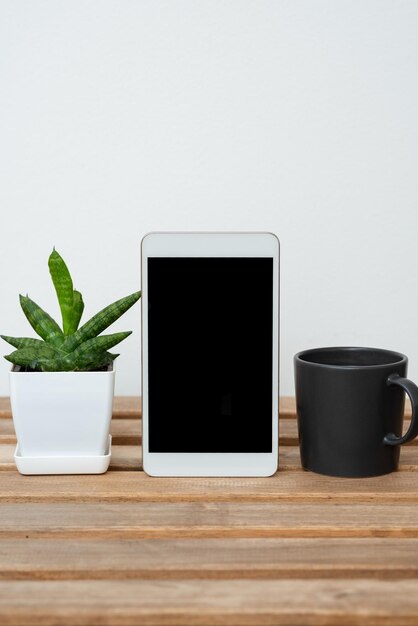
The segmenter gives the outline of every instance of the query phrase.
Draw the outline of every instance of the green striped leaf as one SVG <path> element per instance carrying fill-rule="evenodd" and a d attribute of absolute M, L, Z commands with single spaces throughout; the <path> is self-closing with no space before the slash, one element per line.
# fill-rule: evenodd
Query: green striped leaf
<path fill-rule="evenodd" d="M 69 330 L 68 334 L 74 334 L 78 328 L 84 309 L 84 304 L 82 296 L 80 292 L 74 289 L 73 296 L 73 305 L 70 316 L 69 323 Z"/>
<path fill-rule="evenodd" d="M 91 352 L 78 358 L 77 363 L 71 354 L 63 358 L 60 358 L 43 361 L 39 364 L 42 371 L 92 371 L 100 369 L 108 365 L 113 362 L 113 360 L 119 356 L 119 354 L 112 354 L 108 352 Z"/>
<path fill-rule="evenodd" d="M 20 304 L 25 315 L 35 332 L 45 341 L 55 346 L 58 346 L 62 344 L 64 338 L 62 330 L 51 316 L 47 313 L 38 305 L 27 296 L 20 295 Z"/>
<path fill-rule="evenodd" d="M 44 360 L 39 365 L 40 369 L 45 372 L 54 372 L 71 371 L 75 371 L 75 367 L 69 355 L 64 357 L 57 357 L 52 359 Z"/>
<path fill-rule="evenodd" d="M 128 331 L 124 332 L 120 332 L 108 335 L 103 335 L 90 339 L 82 344 L 69 355 L 74 359 L 77 364 L 79 358 L 87 357 L 91 352 L 92 354 L 106 351 L 110 349 L 132 334 L 132 331 Z"/>
<path fill-rule="evenodd" d="M 20 301 L 23 312 L 34 330 L 42 339 L 23 337 L 0 336 L 4 340 L 17 349 L 5 357 L 10 363 L 39 371 L 94 371 L 110 365 L 119 355 L 107 351 L 130 335 L 132 331 L 101 335 L 103 331 L 125 313 L 141 296 L 141 292 L 136 292 L 111 304 L 95 315 L 80 328 L 78 328 L 84 308 L 83 298 L 80 292 L 73 289 L 73 283 L 68 268 L 59 253 L 54 249 L 49 258 L 48 264 L 59 302 L 63 323 L 63 331 L 55 320 L 36 303 L 27 296 L 20 296 Z"/>
<path fill-rule="evenodd" d="M 57 352 L 52 348 L 43 343 L 43 346 L 35 348 L 31 347 L 21 348 L 6 356 L 5 359 L 14 364 L 25 367 L 31 367 L 32 369 L 36 369 L 40 366 L 42 362 L 49 359 L 53 359 L 57 357 Z"/>
<path fill-rule="evenodd" d="M 84 342 L 97 336 L 114 322 L 139 300 L 142 292 L 136 292 L 109 305 L 95 315 L 72 335 L 66 338 L 62 349 L 67 352 L 72 352 Z"/>
<path fill-rule="evenodd" d="M 1 338 L 16 348 L 28 348 L 26 347 L 35 348 L 45 345 L 45 344 L 42 340 L 34 338 L 13 337 L 2 335 L 0 335 Z"/>
<path fill-rule="evenodd" d="M 100 369 L 108 365 L 114 361 L 120 354 L 113 354 L 105 351 L 103 352 L 98 351 L 96 352 L 92 352 L 88 354 L 83 355 L 81 358 L 77 359 L 76 369 L 80 371 L 87 370 L 92 371 L 90 370 Z"/>
<path fill-rule="evenodd" d="M 73 289 L 73 282 L 70 273 L 66 264 L 58 252 L 54 249 L 49 258 L 48 263 L 50 274 L 55 288 L 59 303 L 61 312 L 64 335 L 67 336 L 72 334 L 77 330 L 84 307 L 81 293 Z"/>
<path fill-rule="evenodd" d="M 55 248 L 49 257 L 48 264 L 50 273 L 56 292 L 61 312 L 63 325 L 63 330 L 65 335 L 69 335 L 69 321 L 73 306 L 73 283 L 68 269 L 64 261 Z"/>

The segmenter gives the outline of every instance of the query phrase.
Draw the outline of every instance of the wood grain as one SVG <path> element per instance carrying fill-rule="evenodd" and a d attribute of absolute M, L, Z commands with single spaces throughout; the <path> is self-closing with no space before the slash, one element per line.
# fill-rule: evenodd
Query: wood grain
<path fill-rule="evenodd" d="M 302 504 L 298 503 L 179 502 L 173 503 L 156 503 L 152 502 L 120 503 L 53 503 L 1 503 L 0 539 L 44 538 L 99 539 L 134 538 L 157 538 L 164 539 L 179 538 L 276 537 L 280 538 L 339 537 L 371 537 L 418 538 L 418 504 L 336 504 L 331 502 Z"/>
<path fill-rule="evenodd" d="M 102 501 L 115 502 L 220 502 L 224 501 L 253 502 L 298 502 L 302 503 L 331 501 L 337 503 L 418 503 L 418 485 L 416 472 L 403 471 L 373 478 L 356 479 L 336 478 L 300 471 L 279 471 L 274 476 L 266 478 L 153 478 L 140 471 L 112 472 L 102 475 L 90 475 L 56 476 L 52 479 L 48 476 L 23 476 L 14 471 L 1 471 L 0 476 L 0 502 L 94 502 Z"/>
<path fill-rule="evenodd" d="M 418 539 L 375 539 L 291 539 L 235 538 L 231 539 L 150 539 L 88 540 L 79 541 L 60 539 L 14 539 L 0 540 L 0 580 L 28 580 L 127 579 L 133 578 L 150 579 L 177 579 L 200 578 L 213 579 L 280 578 L 364 578 L 389 579 L 418 578 Z"/>
<path fill-rule="evenodd" d="M 142 405 L 142 401 L 141 397 L 133 396 L 115 396 L 113 403 L 113 417 L 116 419 L 135 419 L 141 416 Z"/>
<path fill-rule="evenodd" d="M 12 444 L 16 445 L 16 438 L 13 423 L 11 419 L 2 419 L 0 422 L 0 445 L 7 444 Z"/>
<path fill-rule="evenodd" d="M 5 418 L 10 418 L 11 416 L 11 410 L 10 401 L 9 397 L 1 397 L 0 395 L 0 419 Z"/>
<path fill-rule="evenodd" d="M 0 625 L 27 624 L 173 625 L 243 626 L 275 624 L 325 626 L 418 624 L 418 444 L 402 448 L 400 472 L 371 479 L 337 479 L 301 471 L 294 398 L 280 399 L 280 471 L 271 478 L 150 478 L 141 471 L 140 427 L 140 398 L 115 398 L 112 425 L 113 442 L 110 472 L 100 476 L 20 476 L 13 464 L 15 438 L 8 399 L 0 399 Z"/>
<path fill-rule="evenodd" d="M 0 444 L 0 471 L 10 471 L 15 469 L 15 466 L 13 458 L 16 446 L 15 444 Z"/>
<path fill-rule="evenodd" d="M 418 603 L 417 584 L 415 580 L 392 581 L 352 580 L 348 588 L 346 580 L 235 580 L 225 581 L 203 580 L 47 581 L 8 581 L 0 583 L 0 622 L 5 626 L 20 624 L 51 626 L 64 623 L 68 626 L 103 625 L 181 626 L 185 625 L 210 626 L 217 624 L 226 626 L 275 625 L 322 626 L 338 624 L 364 626 L 376 626 L 396 623 L 396 626 L 410 626 L 418 623 Z"/>
<path fill-rule="evenodd" d="M 112 419 L 110 431 L 112 435 L 112 443 L 115 445 L 140 445 L 142 440 L 141 431 L 142 423 L 140 419 L 127 419 L 122 418 L 118 419 Z"/>

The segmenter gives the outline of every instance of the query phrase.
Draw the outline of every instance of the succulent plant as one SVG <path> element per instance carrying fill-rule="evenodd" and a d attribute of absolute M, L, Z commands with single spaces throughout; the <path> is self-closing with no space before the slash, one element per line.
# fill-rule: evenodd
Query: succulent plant
<path fill-rule="evenodd" d="M 62 329 L 54 319 L 29 297 L 20 295 L 20 304 L 25 315 L 32 327 L 41 339 L 0 335 L 4 340 L 17 349 L 4 358 L 10 362 L 26 370 L 39 371 L 88 371 L 104 369 L 109 366 L 118 355 L 107 351 L 130 335 L 132 331 L 104 335 L 100 334 L 130 308 L 141 297 L 141 292 L 135 292 L 107 306 L 79 328 L 79 324 L 85 307 L 81 293 L 73 288 L 73 282 L 69 271 L 63 259 L 54 248 L 48 262 L 50 274 L 55 288 L 62 316 Z"/>

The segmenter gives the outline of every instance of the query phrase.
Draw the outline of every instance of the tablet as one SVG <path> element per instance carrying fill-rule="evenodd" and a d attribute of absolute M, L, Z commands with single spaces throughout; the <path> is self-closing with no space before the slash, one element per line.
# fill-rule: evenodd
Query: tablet
<path fill-rule="evenodd" d="M 270 476 L 277 470 L 278 460 L 279 334 L 279 240 L 271 233 L 175 233 L 148 233 L 141 242 L 142 316 L 142 416 L 143 468 L 151 476 Z"/>

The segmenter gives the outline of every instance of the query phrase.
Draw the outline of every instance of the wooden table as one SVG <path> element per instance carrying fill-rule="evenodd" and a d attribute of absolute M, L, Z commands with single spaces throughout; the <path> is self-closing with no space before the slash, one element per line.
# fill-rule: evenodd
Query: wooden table
<path fill-rule="evenodd" d="M 0 624 L 55 624 L 249 625 L 253 624 L 326 625 L 418 624 L 418 446 L 412 445 L 403 448 L 400 472 L 372 479 L 334 479 L 301 471 L 293 399 L 281 400 L 280 446 L 280 470 L 273 478 L 203 479 L 148 478 L 141 470 L 140 448 L 140 403 L 138 398 L 116 398 L 112 427 L 113 456 L 109 473 L 99 476 L 24 477 L 17 473 L 12 460 L 15 438 L 7 399 L 0 400 Z"/>

